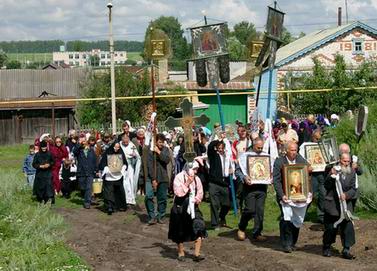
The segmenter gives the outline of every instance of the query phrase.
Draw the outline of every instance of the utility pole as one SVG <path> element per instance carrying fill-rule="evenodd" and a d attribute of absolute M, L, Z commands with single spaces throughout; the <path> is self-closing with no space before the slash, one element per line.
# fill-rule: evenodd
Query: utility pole
<path fill-rule="evenodd" d="M 109 10 L 109 43 L 110 51 L 111 63 L 110 67 L 111 83 L 111 101 L 112 121 L 112 131 L 113 135 L 117 133 L 116 124 L 116 110 L 115 89 L 115 78 L 114 57 L 114 43 L 113 39 L 112 18 L 112 9 L 113 5 L 110 1 L 107 5 L 107 6 Z"/>
<path fill-rule="evenodd" d="M 348 16 L 348 2 L 349 1 L 345 0 L 345 4 L 346 14 L 346 23 L 348 24 L 349 23 Z"/>

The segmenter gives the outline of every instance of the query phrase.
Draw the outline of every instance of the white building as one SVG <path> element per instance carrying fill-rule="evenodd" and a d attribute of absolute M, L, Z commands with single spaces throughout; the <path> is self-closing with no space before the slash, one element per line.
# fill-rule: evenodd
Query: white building
<path fill-rule="evenodd" d="M 58 65 L 64 63 L 71 66 L 83 67 L 84 66 L 92 65 L 90 62 L 93 61 L 97 62 L 92 66 L 110 66 L 111 59 L 110 52 L 106 51 L 102 51 L 98 49 L 95 49 L 90 52 L 53 52 L 53 63 Z M 127 60 L 127 51 L 114 51 L 114 59 L 115 65 L 125 64 Z"/>

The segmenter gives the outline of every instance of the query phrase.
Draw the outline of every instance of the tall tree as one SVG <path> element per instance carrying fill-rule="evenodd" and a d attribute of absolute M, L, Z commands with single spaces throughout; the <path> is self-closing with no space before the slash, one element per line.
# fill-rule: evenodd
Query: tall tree
<path fill-rule="evenodd" d="M 242 22 L 236 24 L 233 28 L 232 36 L 235 36 L 241 43 L 242 44 L 247 46 L 247 44 L 248 40 L 252 39 L 256 39 L 258 35 L 256 30 L 254 24 L 250 23 L 246 21 L 242 21 Z"/>
<path fill-rule="evenodd" d="M 6 54 L 2 51 L 0 49 L 0 69 L 5 65 L 8 58 Z"/>
<path fill-rule="evenodd" d="M 231 61 L 238 61 L 243 60 L 246 58 L 247 50 L 246 46 L 241 43 L 237 38 L 233 36 L 228 39 L 228 49 Z"/>

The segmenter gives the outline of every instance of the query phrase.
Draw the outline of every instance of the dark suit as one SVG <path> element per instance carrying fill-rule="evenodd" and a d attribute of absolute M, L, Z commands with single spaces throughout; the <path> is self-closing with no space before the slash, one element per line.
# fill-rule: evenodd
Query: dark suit
<path fill-rule="evenodd" d="M 283 156 L 278 158 L 274 163 L 273 176 L 274 187 L 276 192 L 277 201 L 280 208 L 281 214 L 279 226 L 280 230 L 280 237 L 281 243 L 284 248 L 289 248 L 295 246 L 298 239 L 299 233 L 299 228 L 297 228 L 289 221 L 284 221 L 284 216 L 280 202 L 284 196 L 283 183 L 282 173 L 284 165 L 288 165 L 289 163 L 287 157 Z M 298 153 L 295 160 L 295 164 L 308 164 L 306 160 Z"/>
<path fill-rule="evenodd" d="M 215 148 L 218 143 L 217 139 L 209 144 L 207 153 L 209 161 L 210 168 L 209 169 L 209 192 L 211 211 L 211 223 L 212 227 L 218 227 L 220 223 L 225 223 L 225 218 L 230 209 L 230 196 L 228 186 L 229 188 L 229 177 L 224 177 L 220 155 Z M 223 159 L 226 159 L 225 155 Z"/>
<path fill-rule="evenodd" d="M 324 220 L 325 229 L 323 237 L 323 244 L 324 248 L 330 248 L 331 244 L 335 242 L 337 233 L 339 228 L 343 247 L 350 248 L 355 242 L 355 236 L 354 229 L 352 221 L 343 220 L 338 226 L 337 228 L 334 228 L 334 224 L 340 217 L 341 212 L 340 209 L 340 204 L 338 194 L 336 190 L 335 179 L 331 177 L 331 172 L 327 177 L 325 181 L 326 196 L 325 197 L 324 209 L 325 213 Z M 351 174 L 346 175 L 340 172 L 340 181 L 342 185 L 343 192 L 346 195 L 347 209 L 353 212 L 353 208 L 352 199 L 356 193 L 355 180 L 356 182 L 356 174 L 352 169 Z"/>

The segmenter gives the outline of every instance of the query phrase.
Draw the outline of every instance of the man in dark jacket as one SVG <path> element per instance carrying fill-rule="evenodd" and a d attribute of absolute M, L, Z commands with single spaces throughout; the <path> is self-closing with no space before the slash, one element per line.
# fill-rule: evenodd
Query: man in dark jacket
<path fill-rule="evenodd" d="M 79 182 L 80 188 L 84 197 L 84 208 L 90 209 L 92 193 L 92 188 L 93 180 L 96 175 L 97 169 L 97 159 L 94 148 L 89 145 L 85 137 L 80 137 L 79 142 L 73 149 L 73 153 L 77 160 L 77 177 Z"/>
<path fill-rule="evenodd" d="M 342 153 L 340 161 L 340 172 L 333 168 L 325 181 L 326 194 L 324 207 L 325 213 L 324 220 L 325 230 L 323 236 L 323 255 L 327 257 L 331 257 L 331 244 L 335 243 L 337 233 L 339 229 L 343 247 L 342 256 L 347 259 L 353 259 L 354 257 L 350 252 L 350 247 L 355 244 L 355 234 L 353 224 L 351 220 L 344 219 L 341 223 L 334 227 L 334 223 L 339 220 L 341 213 L 340 201 L 346 201 L 348 211 L 353 212 L 353 208 L 352 199 L 356 193 L 355 180 L 356 182 L 356 172 L 350 167 L 351 159 L 350 154 Z M 337 174 L 342 187 L 343 193 L 339 195 L 335 185 Z"/>
<path fill-rule="evenodd" d="M 153 152 L 149 150 L 148 157 L 147 170 L 148 172 L 145 195 L 145 203 L 148 214 L 148 224 L 152 225 L 156 223 L 156 217 L 154 203 L 154 198 L 156 195 L 157 201 L 157 212 L 158 210 L 157 221 L 158 223 L 163 224 L 166 211 L 167 201 L 167 194 L 169 183 L 167 168 L 168 163 L 171 161 L 170 153 L 168 149 L 165 145 L 165 136 L 162 134 L 158 134 L 156 137 L 156 144 Z"/>
<path fill-rule="evenodd" d="M 209 192 L 211 211 L 211 226 L 218 230 L 220 226 L 226 226 L 226 222 L 225 218 L 230 209 L 230 196 L 228 186 L 229 188 L 229 176 L 230 158 L 225 153 L 225 144 L 223 141 L 215 140 L 209 144 L 207 153 L 210 167 L 209 170 Z"/>
<path fill-rule="evenodd" d="M 284 220 L 284 215 L 282 207 L 280 202 L 288 203 L 288 197 L 284 194 L 283 185 L 283 178 L 282 174 L 284 165 L 297 164 L 308 164 L 306 160 L 298 153 L 298 145 L 294 142 L 289 142 L 287 145 L 286 155 L 278 158 L 274 163 L 273 176 L 274 187 L 276 192 L 277 201 L 280 208 L 281 214 L 279 226 L 280 228 L 280 240 L 283 247 L 284 252 L 291 253 L 294 248 L 299 236 L 299 229 L 290 221 Z"/>

